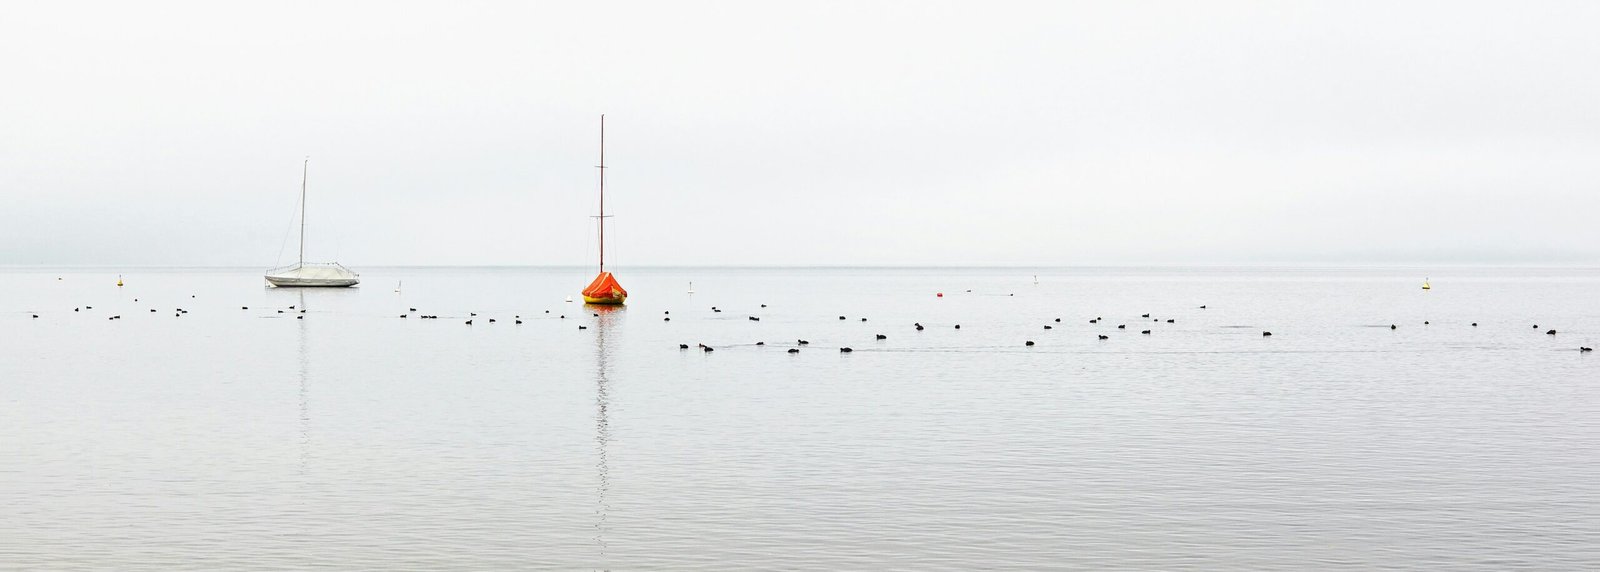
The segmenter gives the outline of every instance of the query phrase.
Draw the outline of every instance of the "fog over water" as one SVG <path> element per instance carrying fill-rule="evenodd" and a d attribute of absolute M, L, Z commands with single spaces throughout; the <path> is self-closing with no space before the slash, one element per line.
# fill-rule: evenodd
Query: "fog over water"
<path fill-rule="evenodd" d="M 0 201 L 9 219 L 0 228 L 0 264 L 269 266 L 279 258 L 296 204 L 302 158 L 311 156 L 310 257 L 357 264 L 584 264 L 591 260 L 598 116 L 607 113 L 614 260 L 622 264 L 1235 264 L 1239 263 L 1590 264 L 1600 259 L 1593 214 L 1600 205 L 1600 41 L 1600 5 L 1583 2 L 1239 2 L 993 3 L 883 2 L 524 4 L 520 3 L 294 2 L 252 7 L 206 3 L 51 2 L 9 4 L 0 20 Z"/>

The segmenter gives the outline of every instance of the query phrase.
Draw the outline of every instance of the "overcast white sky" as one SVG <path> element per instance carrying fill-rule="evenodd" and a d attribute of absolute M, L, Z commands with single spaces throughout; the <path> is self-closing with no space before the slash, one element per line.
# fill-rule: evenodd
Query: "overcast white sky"
<path fill-rule="evenodd" d="M 598 114 L 607 113 L 612 259 L 626 265 L 1430 263 L 1600 263 L 1600 2 L 806 2 L 272 2 L 268 3 L 8 2 L 0 18 L 0 264 L 271 265 L 277 261 L 296 208 L 302 157 L 311 156 L 309 257 L 360 266 L 398 264 L 586 264 L 593 261 Z"/>

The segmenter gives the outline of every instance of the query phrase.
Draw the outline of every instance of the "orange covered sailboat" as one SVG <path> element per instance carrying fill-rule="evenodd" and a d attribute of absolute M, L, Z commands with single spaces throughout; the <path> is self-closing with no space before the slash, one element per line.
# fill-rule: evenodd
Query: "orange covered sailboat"
<path fill-rule="evenodd" d="M 595 278 L 582 292 L 585 303 L 605 305 L 621 305 L 625 303 L 627 293 L 612 274 L 605 269 L 605 238 L 604 223 L 607 216 L 604 211 L 604 187 L 605 175 L 604 154 L 604 114 L 601 118 L 600 153 L 600 200 L 598 220 L 599 230 L 599 273 Z"/>

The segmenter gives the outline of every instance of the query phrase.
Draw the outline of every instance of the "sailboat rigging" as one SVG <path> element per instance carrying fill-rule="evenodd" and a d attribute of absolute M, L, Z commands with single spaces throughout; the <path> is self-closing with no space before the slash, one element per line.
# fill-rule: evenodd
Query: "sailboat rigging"
<path fill-rule="evenodd" d="M 600 138 L 599 191 L 599 213 L 597 217 L 599 230 L 599 273 L 595 278 L 581 293 L 587 304 L 610 305 L 623 305 L 628 295 L 612 274 L 605 269 L 605 219 L 609 218 L 604 211 L 605 202 L 604 197 L 605 171 L 604 114 L 600 118 Z"/>
<path fill-rule="evenodd" d="M 300 223 L 299 256 L 298 262 L 292 265 L 272 269 L 267 271 L 264 277 L 269 284 L 276 287 L 347 287 L 359 284 L 359 275 L 336 262 L 324 263 L 305 263 L 305 242 L 307 181 L 309 158 L 303 163 Z"/>

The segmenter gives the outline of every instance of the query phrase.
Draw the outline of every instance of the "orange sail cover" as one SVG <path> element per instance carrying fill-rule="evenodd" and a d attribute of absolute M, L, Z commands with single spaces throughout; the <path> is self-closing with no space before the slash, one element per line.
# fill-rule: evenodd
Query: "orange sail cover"
<path fill-rule="evenodd" d="M 610 272 L 602 272 L 581 292 L 587 303 L 598 304 L 622 304 L 627 297 L 627 293 Z"/>

